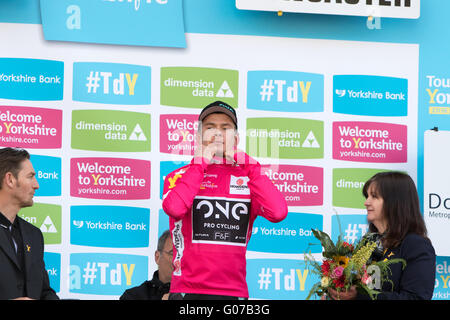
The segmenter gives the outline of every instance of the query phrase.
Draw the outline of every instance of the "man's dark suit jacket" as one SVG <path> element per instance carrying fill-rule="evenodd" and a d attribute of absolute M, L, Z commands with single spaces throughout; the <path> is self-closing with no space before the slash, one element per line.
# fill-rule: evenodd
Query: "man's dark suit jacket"
<path fill-rule="evenodd" d="M 25 266 L 25 270 L 21 269 L 13 248 L 5 233 L 1 229 L 0 236 L 0 299 L 4 300 L 20 297 L 24 295 L 30 298 L 37 299 L 59 299 L 54 290 L 50 287 L 48 274 L 45 268 L 43 257 L 44 247 L 43 236 L 41 230 L 19 217 L 16 217 L 18 220 L 23 240 Z M 25 274 L 26 284 L 23 280 Z M 23 290 L 25 284 L 25 293 Z"/>

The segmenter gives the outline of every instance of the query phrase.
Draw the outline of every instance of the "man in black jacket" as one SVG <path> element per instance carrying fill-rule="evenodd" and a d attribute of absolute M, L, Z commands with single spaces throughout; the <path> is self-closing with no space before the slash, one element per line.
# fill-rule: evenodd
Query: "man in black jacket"
<path fill-rule="evenodd" d="M 154 272 L 152 280 L 146 281 L 139 286 L 127 289 L 120 298 L 120 300 L 167 300 L 170 287 L 170 282 L 173 269 L 172 261 L 173 255 L 173 243 L 170 235 L 170 231 L 168 229 L 159 237 L 157 249 L 155 252 L 155 261 L 158 266 L 158 270 Z"/>
<path fill-rule="evenodd" d="M 26 150 L 10 148 L 0 149 L 0 271 L 0 299 L 59 299 L 54 290 L 50 287 L 48 274 L 43 260 L 44 244 L 42 231 L 16 215 L 21 208 L 32 206 L 34 193 L 39 187 L 33 167 L 30 161 L 30 155 Z"/>

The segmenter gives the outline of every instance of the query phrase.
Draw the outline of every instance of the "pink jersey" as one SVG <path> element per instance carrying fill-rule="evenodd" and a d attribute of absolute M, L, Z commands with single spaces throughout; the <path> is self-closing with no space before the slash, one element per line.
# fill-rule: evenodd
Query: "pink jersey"
<path fill-rule="evenodd" d="M 268 177 L 261 173 L 261 167 L 254 159 L 242 152 L 235 154 L 235 160 L 244 158 L 243 164 L 209 164 L 205 158 L 194 158 L 191 163 L 169 174 L 165 179 L 162 208 L 170 217 L 170 228 L 174 245 L 173 268 L 170 292 L 222 295 L 242 297 L 248 297 L 248 290 L 246 280 L 246 249 L 252 233 L 252 225 L 258 214 L 272 222 L 279 222 L 287 216 L 288 209 L 284 198 Z"/>

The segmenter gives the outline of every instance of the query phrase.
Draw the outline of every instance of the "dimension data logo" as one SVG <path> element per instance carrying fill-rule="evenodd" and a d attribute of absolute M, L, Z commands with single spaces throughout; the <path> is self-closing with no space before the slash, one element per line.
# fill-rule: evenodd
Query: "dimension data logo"
<path fill-rule="evenodd" d="M 96 199 L 128 200 L 143 199 L 150 199 L 150 161 L 130 159 L 114 158 L 71 158 L 71 196 L 76 197 Z"/>
<path fill-rule="evenodd" d="M 151 68 L 147 66 L 142 66 L 125 64 L 99 63 L 80 62 L 74 64 L 74 72 L 73 81 L 74 85 L 73 92 L 73 100 L 78 101 L 110 104 L 133 105 L 147 105 L 151 103 Z"/>
<path fill-rule="evenodd" d="M 356 115 L 379 116 L 408 116 L 408 79 L 388 77 L 356 75 L 338 75 L 333 77 L 333 86 L 334 90 L 333 99 L 333 111 L 337 113 L 342 113 Z"/>
<path fill-rule="evenodd" d="M 262 170 L 284 196 L 288 206 L 317 206 L 323 204 L 323 168 L 309 166 L 287 165 L 262 165 Z"/>
<path fill-rule="evenodd" d="M 127 248 L 138 247 L 148 247 L 149 243 L 149 229 L 150 209 L 142 208 L 115 206 L 71 206 L 71 225 L 70 230 L 71 244 L 78 245 L 101 247 Z"/>
<path fill-rule="evenodd" d="M 23 100 L 50 101 L 63 100 L 64 67 L 64 63 L 60 61 L 43 60 L 33 59 L 8 58 L 0 58 L 0 98 L 8 99 Z"/>
<path fill-rule="evenodd" d="M 36 172 L 36 178 L 39 184 L 39 189 L 35 191 L 35 196 L 61 196 L 61 158 L 57 157 L 46 156 L 40 155 L 31 155 L 30 159 Z"/>
<path fill-rule="evenodd" d="M 253 251 L 275 253 L 302 253 L 311 250 L 312 253 L 320 253 L 322 250 L 318 242 L 313 235 L 311 229 L 323 230 L 323 216 L 318 214 L 312 214 L 289 212 L 286 219 L 278 223 L 272 223 L 265 219 L 256 219 L 253 226 L 251 240 L 249 241 L 248 250 Z M 308 247 L 313 243 L 318 245 Z"/>
<path fill-rule="evenodd" d="M 76 293 L 103 295 L 121 295 L 127 289 L 139 285 L 148 279 L 148 256 L 118 254 L 100 253 L 72 253 L 70 256 L 70 267 L 68 280 L 69 282 L 69 292 Z"/>
<path fill-rule="evenodd" d="M 0 145 L 7 147 L 19 147 L 33 149 L 50 149 L 61 148 L 62 110 L 47 109 L 32 107 L 0 106 Z"/>
<path fill-rule="evenodd" d="M 247 108 L 252 109 L 291 112 L 323 112 L 324 106 L 323 98 L 324 94 L 324 79 L 323 75 L 308 73 L 285 71 L 250 71 L 248 74 L 247 97 Z"/>
<path fill-rule="evenodd" d="M 249 293 L 250 298 L 259 299 L 282 300 L 304 300 L 308 295 L 313 285 L 320 280 L 318 276 L 310 272 L 304 261 L 296 259 L 291 260 L 285 259 L 247 259 L 247 276 L 246 281 L 248 285 Z"/>
<path fill-rule="evenodd" d="M 280 159 L 319 159 L 324 157 L 324 126 L 323 121 L 302 119 L 280 118 L 247 118 L 247 137 L 246 144 L 248 153 L 253 156 Z"/>
<path fill-rule="evenodd" d="M 149 152 L 151 147 L 151 141 L 150 137 L 151 129 L 150 127 L 151 123 L 150 114 L 124 111 L 102 110 L 74 110 L 72 113 L 72 136 L 71 144 L 72 148 L 77 149 L 97 151 L 136 152 Z"/>
<path fill-rule="evenodd" d="M 61 223 L 62 209 L 60 205 L 49 204 L 39 203 L 34 203 L 33 206 L 24 208 L 19 211 L 18 216 L 40 229 L 44 237 L 44 244 L 61 244 Z"/>
<path fill-rule="evenodd" d="M 225 102 L 236 108 L 238 107 L 238 80 L 239 76 L 237 70 L 190 67 L 163 67 L 161 70 L 161 105 L 192 108 L 201 108 L 216 100 L 220 100 Z"/>
<path fill-rule="evenodd" d="M 362 193 L 363 187 L 366 181 L 370 179 L 374 175 L 379 172 L 385 171 L 387 170 L 358 168 L 333 168 L 333 186 L 332 205 L 338 207 L 352 208 L 361 209 L 365 209 L 364 203 L 365 199 Z"/>
<path fill-rule="evenodd" d="M 181 155 L 194 155 L 195 147 L 195 134 L 198 128 L 198 115 L 184 114 L 169 114 L 160 116 L 160 152 Z"/>
<path fill-rule="evenodd" d="M 395 124 L 370 122 L 333 122 L 333 159 L 360 162 L 389 163 L 405 163 L 407 160 L 407 126 Z"/>

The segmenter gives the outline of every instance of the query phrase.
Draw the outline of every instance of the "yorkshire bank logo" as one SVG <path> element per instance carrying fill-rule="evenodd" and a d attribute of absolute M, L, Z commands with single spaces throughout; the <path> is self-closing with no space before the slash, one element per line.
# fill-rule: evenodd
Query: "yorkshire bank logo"
<path fill-rule="evenodd" d="M 44 244 L 61 244 L 61 234 L 62 226 L 61 221 L 62 213 L 62 209 L 60 205 L 49 204 L 39 203 L 34 203 L 33 206 L 21 209 L 17 215 L 35 226 L 40 229 L 44 237 Z"/>
<path fill-rule="evenodd" d="M 323 112 L 324 104 L 323 100 L 324 82 L 324 76 L 319 74 L 297 72 L 291 71 L 249 71 L 247 83 L 247 108 L 252 109 L 291 112 Z"/>
<path fill-rule="evenodd" d="M 339 113 L 356 115 L 379 116 L 408 116 L 408 79 L 389 77 L 361 75 L 334 75 L 333 80 L 334 93 L 333 100 L 333 111 Z"/>
<path fill-rule="evenodd" d="M 239 75 L 237 70 L 193 67 L 161 67 L 161 105 L 191 108 L 202 108 L 213 101 L 220 100 L 225 102 L 236 108 L 238 107 L 238 101 Z"/>
<path fill-rule="evenodd" d="M 70 256 L 70 268 L 68 274 L 69 293 L 77 293 L 103 295 L 121 295 L 127 289 L 131 287 L 137 286 L 148 279 L 148 256 L 122 254 L 100 253 L 72 253 Z"/>
<path fill-rule="evenodd" d="M 44 258 L 45 268 L 48 274 L 50 285 L 50 287 L 58 293 L 60 291 L 61 269 L 61 254 L 59 253 L 48 252 L 44 252 Z"/>
<path fill-rule="evenodd" d="M 73 100 L 76 101 L 111 104 L 132 105 L 149 105 L 151 102 L 151 68 L 148 66 L 144 66 L 125 64 L 80 62 L 74 63 L 73 88 Z"/>
<path fill-rule="evenodd" d="M 39 189 L 35 191 L 35 196 L 61 196 L 61 158 L 57 157 L 46 156 L 40 155 L 31 155 L 30 159 L 36 172 L 36 178 L 39 184 Z"/>
<path fill-rule="evenodd" d="M 333 122 L 333 159 L 349 161 L 381 163 L 403 163 L 407 162 L 407 126 L 387 123 L 367 122 Z"/>
<path fill-rule="evenodd" d="M 120 206 L 71 206 L 71 214 L 70 218 L 71 222 L 70 242 L 74 245 L 92 246 L 99 247 L 129 248 L 136 247 L 148 247 L 149 241 L 149 228 L 150 210 L 146 208 L 140 208 Z"/>
<path fill-rule="evenodd" d="M 61 148 L 62 110 L 47 109 L 32 107 L 0 106 L 0 146 L 9 147 L 19 147 L 33 149 L 50 149 Z"/>
<path fill-rule="evenodd" d="M 323 168 L 318 167 L 291 165 L 263 165 L 262 168 L 263 173 L 272 181 L 277 188 L 284 196 L 288 206 L 318 206 L 323 205 Z"/>
<path fill-rule="evenodd" d="M 181 155 L 194 155 L 196 146 L 195 143 L 195 135 L 198 129 L 198 115 L 188 114 L 169 114 L 160 116 L 160 152 Z"/>
<path fill-rule="evenodd" d="M 21 100 L 50 101 L 63 100 L 64 68 L 64 62 L 59 61 L 32 59 L 14 58 L 0 58 L 0 98 L 8 99 Z"/>
<path fill-rule="evenodd" d="M 370 179 L 374 175 L 379 172 L 385 171 L 387 170 L 359 168 L 333 168 L 333 184 L 332 205 L 338 207 L 361 209 L 365 209 L 364 203 L 365 199 L 362 193 L 363 187 L 366 181 Z"/>
<path fill-rule="evenodd" d="M 256 219 L 253 225 L 252 233 L 252 237 L 248 245 L 248 250 L 261 252 L 276 253 L 290 253 L 288 254 L 302 253 L 311 250 L 312 253 L 320 253 L 322 249 L 312 233 L 311 229 L 323 229 L 323 216 L 320 214 L 312 214 L 289 212 L 286 219 L 278 223 L 272 223 L 265 219 Z M 318 244 L 312 247 L 311 243 Z"/>
<path fill-rule="evenodd" d="M 71 146 L 75 149 L 98 151 L 131 152 L 149 152 L 151 147 L 151 127 L 151 118 L 150 114 L 124 111 L 106 110 L 74 110 L 72 113 L 72 127 Z"/>
<path fill-rule="evenodd" d="M 247 151 L 251 156 L 279 159 L 319 159 L 324 157 L 324 121 L 316 120 L 285 118 L 247 118 L 247 132 L 246 141 Z"/>
<path fill-rule="evenodd" d="M 318 276 L 310 272 L 309 268 L 303 260 L 293 259 L 247 259 L 247 274 L 246 281 L 248 285 L 250 299 L 256 299 L 285 300 L 304 300 L 308 295 L 313 285 L 321 279 Z"/>
<path fill-rule="evenodd" d="M 71 158 L 71 196 L 75 197 L 97 199 L 125 200 L 150 199 L 150 161 L 118 158 Z"/>

